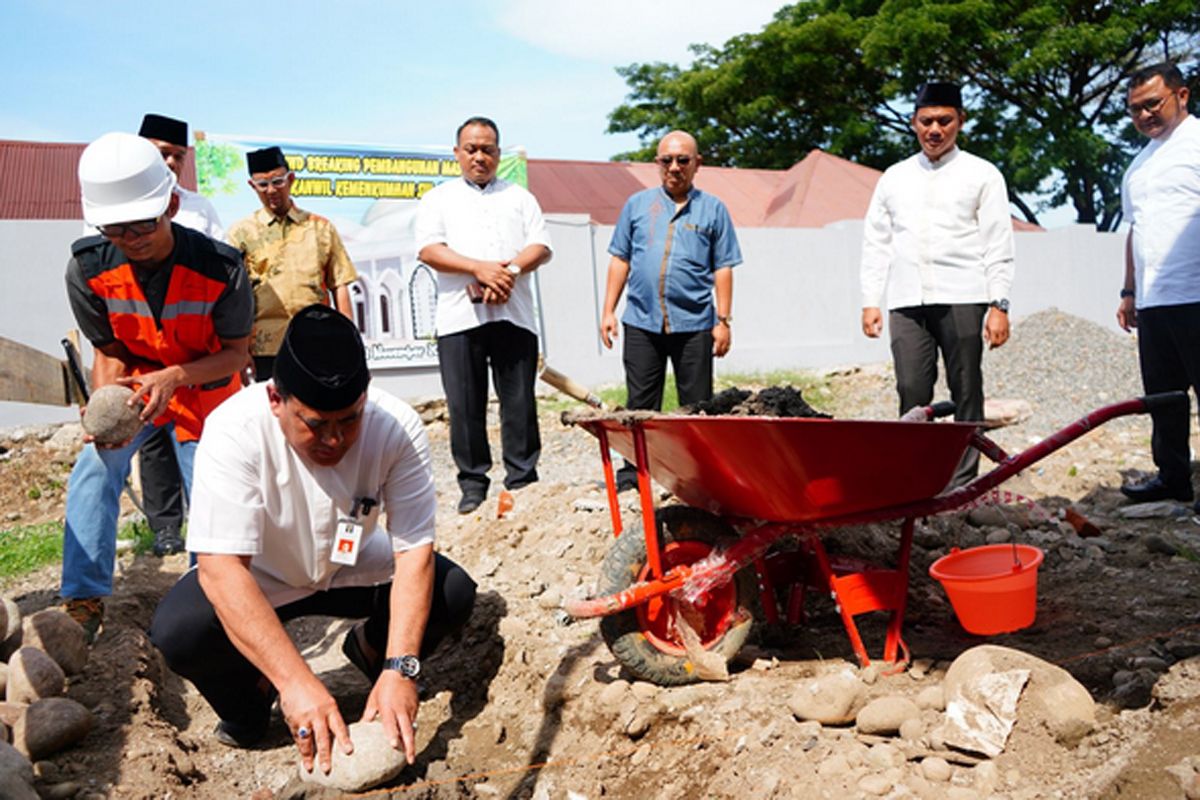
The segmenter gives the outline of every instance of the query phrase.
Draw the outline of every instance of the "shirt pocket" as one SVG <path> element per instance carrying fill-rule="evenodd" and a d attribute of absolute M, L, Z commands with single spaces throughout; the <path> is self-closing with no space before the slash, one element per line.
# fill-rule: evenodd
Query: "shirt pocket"
<path fill-rule="evenodd" d="M 712 254 L 712 243 L 715 237 L 715 233 L 712 227 L 690 223 L 682 223 L 677 225 L 674 240 L 674 248 L 676 257 L 685 261 L 694 269 L 705 271 L 710 270 Z"/>

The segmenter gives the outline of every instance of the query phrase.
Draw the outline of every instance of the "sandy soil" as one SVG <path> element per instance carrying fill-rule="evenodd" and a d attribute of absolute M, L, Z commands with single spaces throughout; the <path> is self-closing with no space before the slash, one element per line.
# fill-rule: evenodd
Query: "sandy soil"
<path fill-rule="evenodd" d="M 496 490 L 476 514 L 458 516 L 444 421 L 430 422 L 440 496 L 439 547 L 473 573 L 481 591 L 470 627 L 427 662 L 417 764 L 371 797 L 646 798 L 695 797 L 852 797 L 865 795 L 864 775 L 899 775 L 880 797 L 1182 797 L 1178 783 L 1163 768 L 1200 753 L 1200 521 L 1180 505 L 1177 516 L 1126 520 L 1118 486 L 1149 469 L 1147 420 L 1113 423 L 1046 459 L 1002 487 L 1014 494 L 995 518 L 958 512 L 917 522 L 905 636 L 918 669 L 890 676 L 868 671 L 872 694 L 920 692 L 961 652 L 985 640 L 1017 648 L 1068 669 L 1102 705 L 1099 728 L 1074 749 L 1059 745 L 1019 721 L 989 785 L 963 765 L 943 784 L 913 779 L 911 762 L 888 773 L 850 727 L 814 730 L 795 721 L 786 703 L 798 681 L 854 656 L 829 600 L 810 593 L 807 622 L 795 628 L 757 624 L 728 681 L 667 689 L 636 681 L 628 690 L 615 682 L 629 678 L 602 641 L 596 620 L 571 622 L 560 609 L 563 599 L 588 595 L 613 541 L 594 438 L 544 411 L 542 481 L 517 494 L 513 512 L 498 520 Z M 186 557 L 124 556 L 102 633 L 84 673 L 71 681 L 68 694 L 95 711 L 98 725 L 80 745 L 52 757 L 47 776 L 103 796 L 130 798 L 324 797 L 297 781 L 293 749 L 279 720 L 265 746 L 249 752 L 225 748 L 212 737 L 215 716 L 190 686 L 166 671 L 144 634 L 157 600 L 186 567 Z M 987 640 L 964 633 L 927 566 L 951 546 L 969 547 L 1006 534 L 1044 549 L 1037 622 L 1028 630 Z M 30 436 L 1 443 L 0 495 L 9 525 L 61 519 L 63 486 L 72 453 Z M 345 621 L 314 619 L 292 625 L 292 633 L 350 718 L 361 712 L 369 686 L 339 652 Z M 899 524 L 879 524 L 828 534 L 831 552 L 886 562 L 894 556 Z M 28 613 L 56 602 L 57 571 L 50 569 L 0 587 Z M 889 396 L 887 372 L 852 370 L 833 378 L 840 397 Z M 1081 539 L 1056 519 L 1038 520 L 1025 497 L 1053 516 L 1070 503 L 1104 532 L 1100 538 Z M 882 650 L 883 617 L 861 623 L 871 654 Z M 1030 431 L 1019 426 L 996 433 L 1005 448 L 1027 447 Z M 839 417 L 861 415 L 862 409 L 809 399 Z M 836 753 L 850 766 L 843 774 L 820 771 Z M 627 525 L 636 518 L 632 494 L 622 495 Z"/>

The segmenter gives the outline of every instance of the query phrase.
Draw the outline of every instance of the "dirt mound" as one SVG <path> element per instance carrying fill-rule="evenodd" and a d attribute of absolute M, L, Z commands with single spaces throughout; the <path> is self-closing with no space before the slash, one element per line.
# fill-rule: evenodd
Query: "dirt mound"
<path fill-rule="evenodd" d="M 790 386 L 772 386 L 756 392 L 734 387 L 719 392 L 711 399 L 680 409 L 685 414 L 782 417 L 805 417 L 830 418 L 830 415 L 817 411 L 805 401 L 800 390 Z"/>

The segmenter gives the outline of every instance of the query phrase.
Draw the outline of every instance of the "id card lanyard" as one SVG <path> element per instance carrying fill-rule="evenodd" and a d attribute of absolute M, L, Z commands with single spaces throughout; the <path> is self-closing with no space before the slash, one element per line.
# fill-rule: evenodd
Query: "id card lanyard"
<path fill-rule="evenodd" d="M 364 518 L 378 502 L 373 498 L 363 497 L 355 499 L 349 516 L 340 518 L 335 532 L 334 543 L 330 556 L 331 562 L 342 565 L 355 566 L 359 553 L 364 527 L 360 519 L 360 513 Z"/>

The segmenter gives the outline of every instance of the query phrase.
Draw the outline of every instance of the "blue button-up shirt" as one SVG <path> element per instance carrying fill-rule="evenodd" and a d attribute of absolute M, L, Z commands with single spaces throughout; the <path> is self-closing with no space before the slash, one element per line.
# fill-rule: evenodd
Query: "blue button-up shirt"
<path fill-rule="evenodd" d="M 627 305 L 622 321 L 628 325 L 653 332 L 678 333 L 699 331 L 713 327 L 716 323 L 713 299 L 714 271 L 741 264 L 742 258 L 731 218 L 724 204 L 715 197 L 693 188 L 686 203 L 677 211 L 674 199 L 660 186 L 641 191 L 627 200 L 618 219 L 609 248 L 610 254 L 631 264 L 626 291 Z"/>

